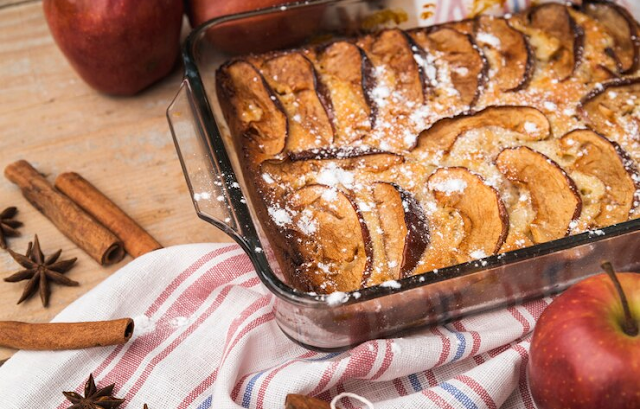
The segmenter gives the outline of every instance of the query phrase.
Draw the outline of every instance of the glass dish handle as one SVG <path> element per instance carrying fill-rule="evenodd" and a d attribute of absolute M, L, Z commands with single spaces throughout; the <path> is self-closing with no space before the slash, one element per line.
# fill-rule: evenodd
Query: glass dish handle
<path fill-rule="evenodd" d="M 202 219 L 216 226 L 235 239 L 240 241 L 243 234 L 236 213 L 233 200 L 245 201 L 235 177 L 225 177 L 218 160 L 204 129 L 202 119 L 194 101 L 189 81 L 184 80 L 178 93 L 167 110 L 167 116 L 178 155 L 197 215 Z"/>

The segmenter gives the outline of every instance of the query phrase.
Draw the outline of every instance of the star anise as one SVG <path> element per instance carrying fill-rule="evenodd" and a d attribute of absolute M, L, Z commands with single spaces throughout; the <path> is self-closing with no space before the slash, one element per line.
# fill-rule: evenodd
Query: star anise
<path fill-rule="evenodd" d="M 13 219 L 19 210 L 15 207 L 9 207 L 0 212 L 0 248 L 4 249 L 8 248 L 7 247 L 6 237 L 16 237 L 20 235 L 17 229 L 23 225 L 22 223 Z"/>
<path fill-rule="evenodd" d="M 66 409 L 114 409 L 120 406 L 126 400 L 115 398 L 112 394 L 115 384 L 112 384 L 106 387 L 98 389 L 96 385 L 93 377 L 91 373 L 85 385 L 84 397 L 75 392 L 63 392 L 64 396 L 74 404 Z"/>
<path fill-rule="evenodd" d="M 4 279 L 7 282 L 17 282 L 29 279 L 17 304 L 19 304 L 32 296 L 38 289 L 43 306 L 47 307 L 50 294 L 49 280 L 64 286 L 76 286 L 80 283 L 70 279 L 63 275 L 72 268 L 77 259 L 75 258 L 68 260 L 58 261 L 62 251 L 63 250 L 59 250 L 47 258 L 42 253 L 37 234 L 33 243 L 29 243 L 26 255 L 19 254 L 9 249 L 10 254 L 18 264 L 26 268 Z"/>

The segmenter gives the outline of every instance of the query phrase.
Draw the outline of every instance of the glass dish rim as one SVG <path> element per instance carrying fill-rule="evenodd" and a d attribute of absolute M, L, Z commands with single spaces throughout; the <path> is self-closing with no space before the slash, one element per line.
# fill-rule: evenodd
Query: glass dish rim
<path fill-rule="evenodd" d="M 568 236 L 548 242 L 430 271 L 396 280 L 397 286 L 376 285 L 344 293 L 348 296 L 345 301 L 331 306 L 327 301 L 328 294 L 317 294 L 299 291 L 282 281 L 273 271 L 263 251 L 256 251 L 256 248 L 264 248 L 259 237 L 244 194 L 238 189 L 226 189 L 231 210 L 250 235 L 243 235 L 226 224 L 198 212 L 199 217 L 222 230 L 237 242 L 250 259 L 259 278 L 272 293 L 290 303 L 299 304 L 307 308 L 332 308 L 358 304 L 420 287 L 424 287 L 447 280 L 459 278 L 487 271 L 506 265 L 533 259 L 545 255 L 640 230 L 640 219 L 634 219 L 613 225 Z M 196 46 L 203 38 L 206 31 L 215 26 L 232 21 L 282 12 L 295 9 L 322 5 L 363 3 L 367 0 L 319 0 L 311 2 L 301 1 L 218 17 L 207 21 L 192 30 L 186 38 L 181 48 L 181 53 L 184 66 L 184 80 L 192 97 L 189 101 L 195 114 L 200 117 L 203 128 L 199 130 L 207 140 L 208 149 L 221 148 L 215 151 L 218 156 L 217 163 L 229 184 L 237 182 L 238 176 L 233 168 L 209 99 L 197 65 Z M 357 298 L 352 296 L 356 292 L 360 294 Z M 181 164 L 186 173 L 185 164 Z M 192 200 L 198 208 L 192 194 Z"/>

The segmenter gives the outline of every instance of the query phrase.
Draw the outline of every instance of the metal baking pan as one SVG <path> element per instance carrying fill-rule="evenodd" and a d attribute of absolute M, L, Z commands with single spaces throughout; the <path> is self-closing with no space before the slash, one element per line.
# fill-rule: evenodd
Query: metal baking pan
<path fill-rule="evenodd" d="M 418 327 L 444 322 L 490 309 L 514 304 L 560 291 L 578 280 L 598 272 L 601 261 L 611 260 L 619 271 L 640 271 L 640 219 L 577 235 L 399 280 L 397 285 L 365 288 L 353 293 L 341 293 L 328 296 L 300 292 L 287 285 L 284 281 L 247 196 L 243 192 L 242 166 L 235 152 L 216 97 L 215 70 L 231 57 L 214 44 L 222 42 L 222 46 L 264 51 L 269 45 L 289 47 L 302 44 L 307 38 L 320 39 L 338 33 L 350 35 L 357 32 L 358 24 L 389 15 L 390 2 L 359 0 L 320 0 L 310 4 L 298 3 L 284 7 L 276 7 L 214 19 L 195 29 L 186 40 L 183 49 L 185 76 L 181 87 L 167 114 L 178 153 L 197 214 L 232 237 L 247 253 L 265 287 L 276 296 L 275 317 L 282 331 L 293 340 L 308 348 L 327 351 L 344 349 L 370 339 L 385 337 Z M 410 9 L 405 13 L 390 13 L 407 21 L 403 27 L 417 26 L 417 19 Z M 250 27 L 255 24 L 262 25 L 265 31 L 257 38 L 251 29 L 243 33 L 242 27 Z"/>

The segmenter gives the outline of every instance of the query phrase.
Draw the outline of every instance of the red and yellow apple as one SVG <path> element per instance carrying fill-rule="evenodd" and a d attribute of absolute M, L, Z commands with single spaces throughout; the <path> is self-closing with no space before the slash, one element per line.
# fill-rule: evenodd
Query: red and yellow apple
<path fill-rule="evenodd" d="M 605 273 L 581 281 L 554 300 L 541 316 L 535 328 L 530 351 L 529 378 L 531 392 L 539 409 L 640 409 L 640 335 L 637 330 L 640 325 L 640 273 L 617 273 L 622 292 L 617 290 L 615 282 Z"/>
<path fill-rule="evenodd" d="M 226 52 L 234 54 L 243 54 L 251 52 L 263 52 L 294 45 L 300 42 L 313 33 L 321 25 L 323 6 L 313 6 L 298 10 L 282 10 L 270 15 L 246 18 L 239 21 L 224 23 L 207 31 L 207 38 L 217 47 Z M 188 17 L 193 28 L 213 18 L 295 2 L 297 0 L 188 0 L 186 4 Z"/>
<path fill-rule="evenodd" d="M 183 0 L 160 0 L 151 2 L 134 0 L 43 0 L 43 7 L 45 16 L 51 32 L 57 44 L 76 71 L 90 86 L 105 93 L 117 95 L 132 95 L 167 75 L 175 65 L 178 56 L 180 43 L 180 33 L 183 15 Z"/>

